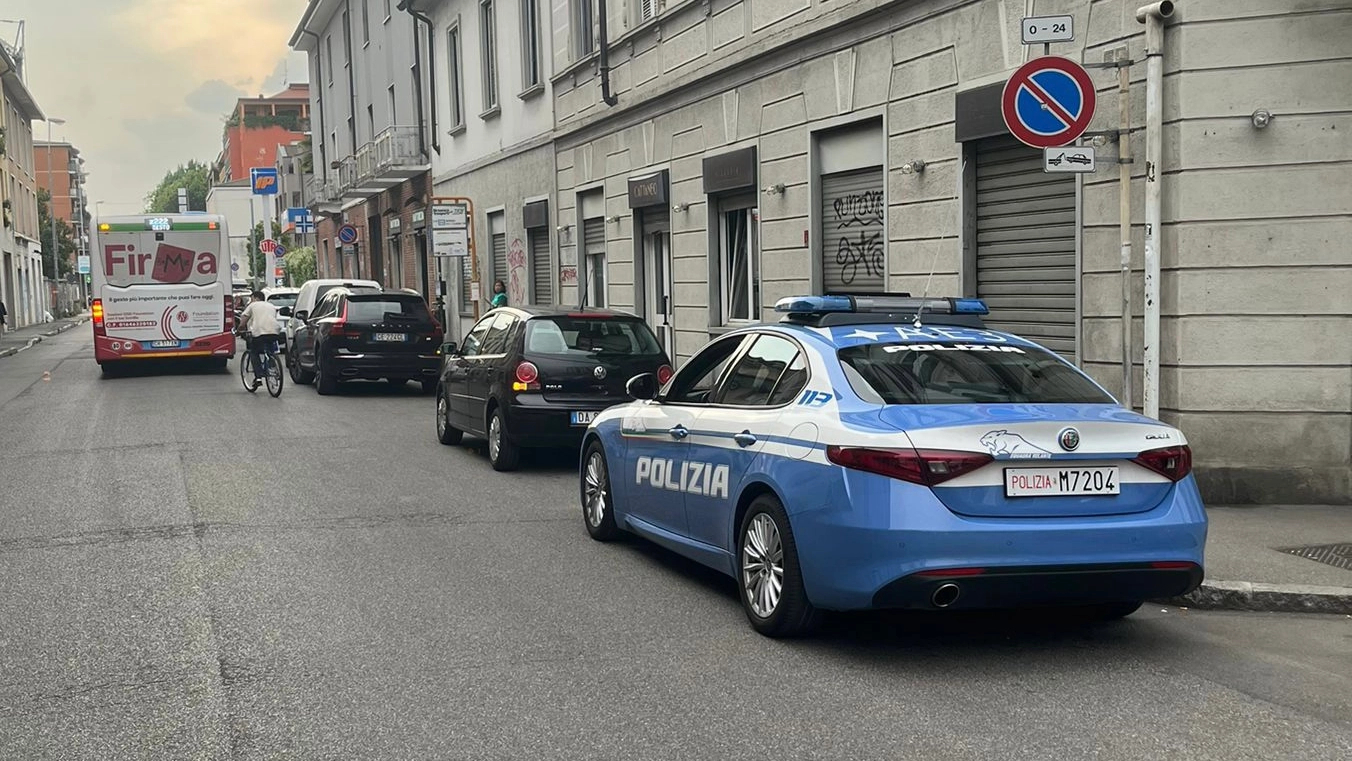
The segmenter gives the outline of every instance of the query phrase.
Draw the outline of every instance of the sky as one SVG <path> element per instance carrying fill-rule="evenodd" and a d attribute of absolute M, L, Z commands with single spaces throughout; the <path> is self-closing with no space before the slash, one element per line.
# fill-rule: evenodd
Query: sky
<path fill-rule="evenodd" d="M 137 213 L 144 198 L 168 171 L 191 159 L 210 162 L 221 152 L 224 121 L 238 98 L 273 94 L 292 82 L 307 81 L 306 56 L 289 51 L 287 44 L 307 5 L 306 0 L 5 0 L 0 5 L 0 19 L 23 20 L 27 84 L 45 115 L 67 121 L 51 127 L 52 139 L 73 142 L 86 160 L 88 198 L 92 211 L 96 201 L 103 201 L 102 213 Z M 0 21 L 0 38 L 14 45 L 19 26 Z M 47 123 L 34 123 L 35 140 L 46 140 Z"/>

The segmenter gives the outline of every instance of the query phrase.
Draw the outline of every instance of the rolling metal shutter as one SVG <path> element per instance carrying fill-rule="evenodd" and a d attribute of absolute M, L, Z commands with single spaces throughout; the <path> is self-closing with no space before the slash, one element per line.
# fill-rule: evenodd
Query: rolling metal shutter
<path fill-rule="evenodd" d="M 537 305 L 546 305 L 553 303 L 552 288 L 554 278 L 550 260 L 550 248 L 547 228 L 538 228 L 529 234 L 532 275 L 533 303 Z"/>
<path fill-rule="evenodd" d="M 584 236 L 585 258 L 581 265 L 581 275 L 588 278 L 593 271 L 597 277 L 588 280 L 587 287 L 586 305 L 603 308 L 606 304 L 605 271 L 605 260 L 606 246 L 604 218 L 592 218 L 584 220 Z"/>
<path fill-rule="evenodd" d="M 980 141 L 976 149 L 976 242 L 977 296 L 985 300 L 991 311 L 986 323 L 995 329 L 1014 333 L 1039 343 L 1075 362 L 1076 281 L 1076 237 L 1075 180 L 1073 175 L 1043 173 L 1042 153 L 1019 143 L 1009 136 Z"/>
<path fill-rule="evenodd" d="M 887 268 L 886 262 L 884 173 L 881 166 L 821 176 L 822 270 L 824 293 L 886 292 Z"/>
<path fill-rule="evenodd" d="M 488 295 L 492 294 L 493 281 L 502 280 L 505 286 L 508 281 L 507 241 L 505 232 L 492 235 L 492 279 L 488 284 Z"/>
<path fill-rule="evenodd" d="M 461 303 L 460 305 L 461 313 L 465 315 L 473 315 L 474 307 L 471 301 L 472 265 L 471 260 L 469 256 L 458 257 L 460 263 L 461 275 Z"/>

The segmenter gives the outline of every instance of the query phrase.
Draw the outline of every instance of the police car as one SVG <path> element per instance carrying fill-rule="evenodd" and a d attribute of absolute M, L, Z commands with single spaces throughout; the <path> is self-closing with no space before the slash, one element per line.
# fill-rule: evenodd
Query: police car
<path fill-rule="evenodd" d="M 985 304 L 977 300 L 898 296 L 800 296 L 779 301 L 780 322 L 741 329 L 709 342 L 661 388 L 650 374 L 630 379 L 632 401 L 599 414 L 583 440 L 580 487 L 585 528 L 599 542 L 634 533 L 734 577 L 751 626 L 769 637 L 809 632 L 822 611 L 885 608 L 958 609 L 1069 605 L 1103 620 L 1128 615 L 1148 599 L 1188 593 L 1202 581 L 1206 516 L 1191 469 L 1191 452 L 1180 430 L 1124 408 L 1077 368 L 1034 342 L 984 327 Z"/>

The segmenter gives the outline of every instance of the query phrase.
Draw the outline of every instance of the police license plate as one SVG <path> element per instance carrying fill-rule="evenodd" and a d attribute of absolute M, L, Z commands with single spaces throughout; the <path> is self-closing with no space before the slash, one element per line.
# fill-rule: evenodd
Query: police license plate
<path fill-rule="evenodd" d="M 575 411 L 571 413 L 571 424 L 577 426 L 590 425 L 594 420 L 597 414 L 595 411 Z"/>
<path fill-rule="evenodd" d="M 1010 468 L 1005 470 L 1005 492 L 1007 497 L 1120 495 L 1120 488 L 1118 468 L 1110 466 Z"/>
<path fill-rule="evenodd" d="M 403 342 L 407 340 L 407 334 L 403 333 L 373 333 L 373 341 L 386 342 Z"/>

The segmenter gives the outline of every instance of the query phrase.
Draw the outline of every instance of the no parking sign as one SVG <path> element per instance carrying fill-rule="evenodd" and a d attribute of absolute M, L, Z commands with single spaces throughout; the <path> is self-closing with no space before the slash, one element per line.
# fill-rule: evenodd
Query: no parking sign
<path fill-rule="evenodd" d="M 1081 136 L 1093 118 L 1096 98 L 1091 77 L 1081 65 L 1069 59 L 1057 56 L 1042 56 L 1022 65 L 1007 81 L 1002 94 L 1002 116 L 1011 134 L 1030 147 L 1045 148 L 1068 145 Z"/>

